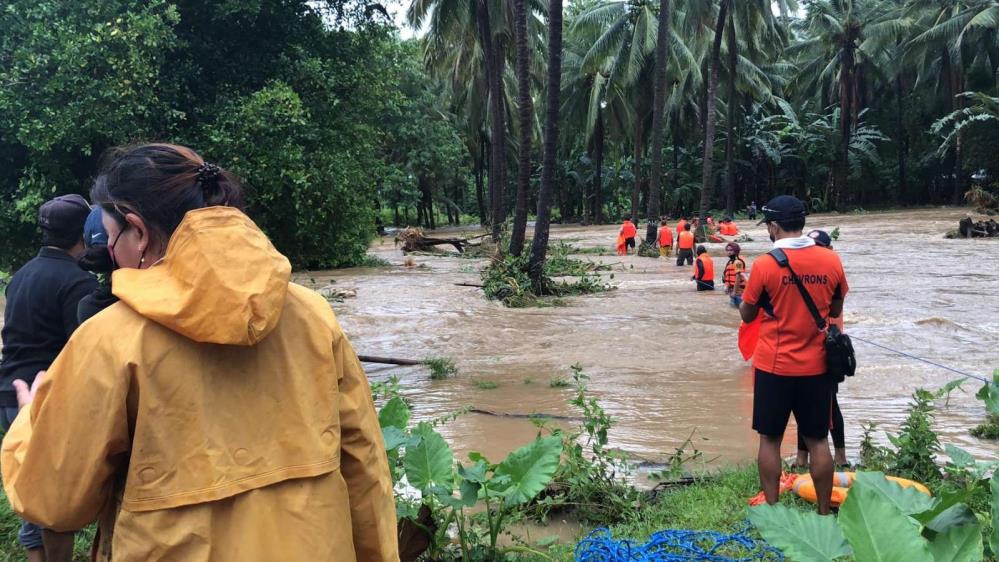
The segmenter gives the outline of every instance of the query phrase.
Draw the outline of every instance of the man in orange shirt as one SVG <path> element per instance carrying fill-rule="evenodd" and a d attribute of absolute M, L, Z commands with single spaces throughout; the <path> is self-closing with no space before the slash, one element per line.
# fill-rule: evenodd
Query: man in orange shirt
<path fill-rule="evenodd" d="M 673 235 L 671 230 L 667 224 L 667 220 L 663 219 L 658 232 L 658 240 L 660 257 L 669 257 L 670 255 L 673 243 Z"/>
<path fill-rule="evenodd" d="M 679 233 L 677 240 L 677 247 L 678 249 L 676 265 L 681 267 L 685 263 L 688 265 L 693 265 L 693 249 L 695 244 L 694 235 L 691 231 L 691 225 L 688 223 L 684 223 L 684 230 Z"/>
<path fill-rule="evenodd" d="M 637 250 L 635 238 L 637 234 L 637 228 L 631 220 L 631 217 L 626 217 L 620 230 L 619 235 L 624 238 L 626 253 L 628 248 Z"/>
<path fill-rule="evenodd" d="M 676 226 L 676 237 L 678 238 L 680 234 L 684 231 L 684 227 L 687 223 L 687 217 L 682 215 Z"/>
<path fill-rule="evenodd" d="M 841 315 L 848 284 L 838 254 L 816 246 L 813 239 L 802 235 L 807 213 L 802 202 L 792 196 L 778 196 L 763 206 L 764 220 L 775 248 L 786 256 L 788 266 L 782 268 L 773 254 L 756 259 L 745 291 L 740 311 L 744 322 L 753 323 L 762 309 L 765 313 L 759 327 L 759 340 L 753 356 L 754 376 L 753 428 L 760 434 L 758 461 L 761 485 L 768 504 L 775 504 L 778 499 L 781 468 L 780 446 L 789 416 L 793 413 L 809 451 L 811 475 L 815 484 L 819 514 L 829 514 L 832 485 L 833 463 L 827 440 L 831 412 L 832 382 L 826 375 L 824 338 L 798 289 L 791 272 L 799 279 L 823 318 L 836 318 Z"/>

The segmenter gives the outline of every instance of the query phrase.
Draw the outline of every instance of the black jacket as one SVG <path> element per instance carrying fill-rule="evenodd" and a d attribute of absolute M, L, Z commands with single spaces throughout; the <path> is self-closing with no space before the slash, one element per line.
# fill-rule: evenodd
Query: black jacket
<path fill-rule="evenodd" d="M 78 304 L 84 296 L 96 290 L 98 285 L 95 277 L 79 268 L 74 258 L 66 252 L 58 249 L 46 247 L 41 249 L 38 255 L 16 272 L 6 290 L 6 305 L 2 332 L 3 356 L 0 362 L 0 400 L 4 407 L 16 407 L 13 393 L 12 380 L 19 379 L 32 383 L 38 371 L 48 369 L 78 325 Z"/>

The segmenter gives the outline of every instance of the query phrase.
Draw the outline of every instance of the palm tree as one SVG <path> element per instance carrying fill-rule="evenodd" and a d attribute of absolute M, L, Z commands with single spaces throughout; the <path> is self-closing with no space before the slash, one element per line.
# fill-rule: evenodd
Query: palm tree
<path fill-rule="evenodd" d="M 509 250 L 512 255 L 519 256 L 523 248 L 524 243 L 528 211 L 527 206 L 531 175 L 531 145 L 532 129 L 531 125 L 534 111 L 530 88 L 528 31 L 526 0 L 514 0 L 514 22 L 516 53 L 516 70 L 518 86 L 518 107 L 519 129 L 517 197 Z"/>
<path fill-rule="evenodd" d="M 704 149 L 704 155 L 702 161 L 702 184 L 699 210 L 702 217 L 706 215 L 709 208 L 714 185 L 713 166 L 713 160 L 716 118 L 717 90 L 718 73 L 721 62 L 721 47 L 726 25 L 726 21 L 732 0 L 721 0 L 714 32 L 714 38 L 711 53 L 706 99 L 704 132 L 705 136 Z"/>
<path fill-rule="evenodd" d="M 666 89 L 667 49 L 669 38 L 670 8 L 669 0 L 661 0 L 660 11 L 658 16 L 657 39 L 655 53 L 655 66 L 652 132 L 652 143 L 651 182 L 648 201 L 647 219 L 646 244 L 653 245 L 657 239 L 656 235 L 659 219 L 660 204 L 659 199 L 662 170 L 662 153 L 664 133 L 664 120 Z"/>
<path fill-rule="evenodd" d="M 996 32 L 999 27 L 999 3 L 994 0 L 942 0 L 930 3 L 911 0 L 905 8 L 905 15 L 916 19 L 923 31 L 911 39 L 906 46 L 919 60 L 918 67 L 920 71 L 916 86 L 928 79 L 933 81 L 938 89 L 946 92 L 951 111 L 961 111 L 965 98 L 961 95 L 967 88 L 967 69 L 979 60 L 985 45 L 994 46 L 996 42 Z M 963 132 L 960 128 L 952 141 L 954 161 L 952 203 L 959 204 L 965 191 L 963 165 Z M 996 63 L 989 61 L 991 75 L 995 75 Z M 987 59 L 989 49 L 985 49 Z"/>
<path fill-rule="evenodd" d="M 562 0 L 549 0 L 549 35 L 548 46 L 549 52 L 544 134 L 544 146 L 541 182 L 539 193 L 536 226 L 528 268 L 529 274 L 539 292 L 543 289 L 543 272 L 549 236 L 551 201 L 555 180 L 555 170 L 557 166 L 560 95 L 562 36 Z"/>
<path fill-rule="evenodd" d="M 879 64 L 885 63 L 882 53 L 867 50 L 871 43 L 864 44 L 868 32 L 884 31 L 876 26 L 888 16 L 890 6 L 880 0 L 830 0 L 826 2 L 809 3 L 804 29 L 805 39 L 789 47 L 788 54 L 800 56 L 802 64 L 798 79 L 806 92 L 816 95 L 823 107 L 833 100 L 838 100 L 840 141 L 837 147 L 832 179 L 827 185 L 825 202 L 830 209 L 837 209 L 840 196 L 846 189 L 849 176 L 849 156 L 850 138 L 859 113 L 863 108 L 867 90 L 866 76 L 880 74 Z"/>

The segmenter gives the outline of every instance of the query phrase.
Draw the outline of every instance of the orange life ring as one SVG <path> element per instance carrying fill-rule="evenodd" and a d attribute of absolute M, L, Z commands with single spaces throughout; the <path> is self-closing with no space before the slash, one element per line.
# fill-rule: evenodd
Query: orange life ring
<path fill-rule="evenodd" d="M 836 472 L 833 476 L 833 487 L 831 501 L 833 507 L 841 505 L 848 495 L 849 488 L 854 481 L 855 472 Z M 791 489 L 800 497 L 805 500 L 813 503 L 817 503 L 817 497 L 812 479 L 808 473 L 796 477 Z M 889 480 L 895 482 L 905 488 L 912 487 L 928 496 L 932 496 L 931 492 L 922 484 L 911 480 L 892 476 L 885 476 Z"/>

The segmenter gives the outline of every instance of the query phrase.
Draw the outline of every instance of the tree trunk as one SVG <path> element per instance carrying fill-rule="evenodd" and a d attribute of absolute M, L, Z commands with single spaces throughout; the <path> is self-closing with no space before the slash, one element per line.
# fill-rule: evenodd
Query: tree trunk
<path fill-rule="evenodd" d="M 603 111 L 598 109 L 594 135 L 594 178 L 591 196 L 592 200 L 586 202 L 592 210 L 591 216 L 595 217 L 595 222 L 599 224 L 601 221 L 601 201 L 604 143 L 605 138 Z"/>
<path fill-rule="evenodd" d="M 722 0 L 715 29 L 714 40 L 711 55 L 704 120 L 705 124 L 704 128 L 705 134 L 704 152 L 702 168 L 702 184 L 699 211 L 703 221 L 709 209 L 714 186 L 713 165 L 713 154 L 716 118 L 718 68 L 720 64 L 720 52 L 730 0 Z"/>
<path fill-rule="evenodd" d="M 963 177 L 963 130 L 959 130 L 956 134 L 954 149 L 954 159 L 953 180 L 954 190 L 952 196 L 952 204 L 959 205 L 963 202 L 965 191 Z M 953 82 L 952 97 L 955 111 L 963 109 L 963 99 L 958 95 L 964 91 L 963 77 L 960 69 L 956 64 L 952 66 L 953 70 Z"/>
<path fill-rule="evenodd" d="M 650 186 L 648 199 L 647 216 L 648 221 L 645 239 L 647 245 L 652 245 L 657 239 L 656 234 L 659 222 L 661 181 L 663 166 L 664 122 L 666 86 L 667 48 L 669 33 L 670 5 L 669 0 L 662 0 L 660 8 L 655 56 L 652 128 Z"/>
<path fill-rule="evenodd" d="M 903 91 L 901 75 L 897 75 L 895 81 L 897 105 L 898 147 L 897 152 L 899 172 L 898 180 L 899 186 L 896 203 L 904 203 L 907 199 L 907 174 L 906 167 L 907 163 L 908 141 L 907 135 L 904 123 L 904 106 Z"/>
<path fill-rule="evenodd" d="M 735 26 L 735 18 L 731 17 L 728 24 L 728 47 L 729 77 L 727 101 L 728 105 L 726 145 L 725 150 L 726 163 L 725 186 L 725 201 L 726 215 L 731 217 L 734 213 L 735 197 L 735 137 L 736 131 L 735 124 L 738 106 L 736 83 L 738 55 L 738 49 Z"/>
<path fill-rule="evenodd" d="M 533 114 L 533 106 L 530 89 L 529 60 L 529 51 L 527 37 L 527 13 L 526 0 L 514 0 L 514 23 L 516 55 L 516 69 L 518 88 L 519 143 L 518 152 L 518 178 L 515 210 L 509 250 L 512 255 L 519 256 L 523 249 L 526 232 L 531 173 L 531 126 Z"/>
<path fill-rule="evenodd" d="M 826 202 L 829 209 L 833 211 L 838 210 L 840 197 L 846 189 L 849 175 L 849 146 L 853 127 L 852 118 L 854 113 L 853 106 L 855 89 L 853 85 L 855 60 L 852 46 L 848 46 L 842 49 L 839 87 L 841 140 L 838 155 L 835 174 L 826 195 Z"/>
<path fill-rule="evenodd" d="M 537 289 L 543 290 L 543 271 L 549 236 L 551 196 L 555 180 L 555 168 L 557 164 L 560 94 L 560 87 L 562 51 L 562 0 L 549 0 L 549 53 L 544 134 L 543 166 L 539 193 L 536 225 L 529 265 L 529 274 Z"/>
<path fill-rule="evenodd" d="M 490 224 L 490 219 L 485 205 L 484 194 L 485 167 L 487 158 L 486 151 L 486 141 L 485 136 L 480 133 L 479 153 L 476 158 L 475 167 L 476 196 L 481 226 L 485 227 Z"/>
<path fill-rule="evenodd" d="M 499 55 L 495 47 L 492 34 L 487 0 L 478 0 L 476 12 L 477 27 L 484 58 L 489 98 L 490 129 L 491 137 L 490 141 L 491 152 L 489 166 L 489 182 L 492 219 L 492 237 L 495 243 L 499 241 L 501 227 L 504 220 L 504 195 L 506 158 L 505 153 L 505 132 L 502 90 L 502 76 L 500 72 Z"/>
<path fill-rule="evenodd" d="M 641 181 L 642 161 L 644 153 L 644 145 L 643 147 L 644 133 L 643 128 L 644 120 L 640 112 L 636 112 L 636 121 L 634 137 L 633 154 L 633 186 L 631 204 L 630 219 L 637 221 L 638 219 L 640 190 L 641 190 Z"/>

